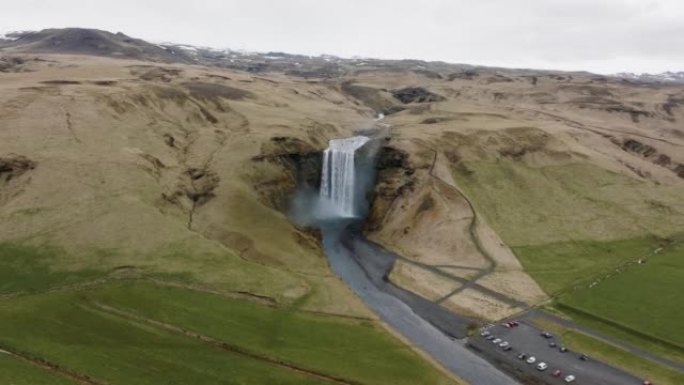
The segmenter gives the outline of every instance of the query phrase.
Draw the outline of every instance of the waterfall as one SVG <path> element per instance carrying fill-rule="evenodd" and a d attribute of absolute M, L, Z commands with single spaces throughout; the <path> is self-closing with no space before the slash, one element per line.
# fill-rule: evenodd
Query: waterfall
<path fill-rule="evenodd" d="M 356 136 L 351 138 L 339 139 L 334 139 L 329 141 L 329 147 L 324 151 L 323 160 L 323 165 L 320 192 L 321 200 L 330 208 L 334 216 L 343 218 L 354 217 L 357 215 L 357 204 L 356 200 L 357 194 L 355 160 L 356 151 L 371 139 L 363 136 Z"/>

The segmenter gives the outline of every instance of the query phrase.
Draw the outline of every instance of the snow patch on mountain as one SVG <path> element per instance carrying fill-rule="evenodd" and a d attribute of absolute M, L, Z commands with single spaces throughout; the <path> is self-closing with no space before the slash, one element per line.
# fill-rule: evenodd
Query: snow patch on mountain
<path fill-rule="evenodd" d="M 672 72 L 674 71 L 668 71 L 661 73 L 657 74 L 643 73 L 638 74 L 625 72 L 616 74 L 615 76 L 620 78 L 639 81 L 650 82 L 669 82 L 684 83 L 684 71 Z"/>

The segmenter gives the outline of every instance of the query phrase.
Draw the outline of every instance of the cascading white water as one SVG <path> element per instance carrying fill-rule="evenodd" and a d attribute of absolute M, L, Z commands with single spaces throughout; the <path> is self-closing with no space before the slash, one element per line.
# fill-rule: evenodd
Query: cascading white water
<path fill-rule="evenodd" d="M 328 205 L 334 216 L 342 218 L 354 217 L 357 215 L 356 210 L 356 190 L 355 181 L 356 177 L 355 162 L 355 152 L 371 139 L 363 136 L 356 136 L 343 139 L 334 139 L 329 141 L 329 147 L 324 151 L 323 160 L 323 166 L 320 191 L 321 200 Z"/>

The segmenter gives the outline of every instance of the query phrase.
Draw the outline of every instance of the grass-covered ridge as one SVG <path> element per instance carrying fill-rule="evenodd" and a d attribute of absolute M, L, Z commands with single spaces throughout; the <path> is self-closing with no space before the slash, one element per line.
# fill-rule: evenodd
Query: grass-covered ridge
<path fill-rule="evenodd" d="M 146 384 L 171 383 L 183 384 L 280 383 L 285 384 L 330 383 L 329 377 L 349 383 L 380 384 L 444 384 L 452 382 L 372 321 L 302 312 L 296 303 L 287 308 L 273 307 L 213 294 L 151 284 L 125 281 L 83 291 L 64 291 L 19 297 L 0 303 L 0 346 L 32 356 L 40 357 L 73 371 L 107 383 Z M 198 338 L 197 334 L 226 345 L 219 346 Z"/>
<path fill-rule="evenodd" d="M 615 240 L 637 238 L 652 235 L 663 238 L 684 229 L 684 189 L 672 186 L 659 185 L 604 169 L 594 164 L 578 162 L 543 166 L 532 166 L 520 161 L 499 158 L 493 161 L 467 161 L 453 173 L 458 183 L 482 214 L 509 246 L 519 247 L 559 242 L 569 242 L 589 240 Z"/>

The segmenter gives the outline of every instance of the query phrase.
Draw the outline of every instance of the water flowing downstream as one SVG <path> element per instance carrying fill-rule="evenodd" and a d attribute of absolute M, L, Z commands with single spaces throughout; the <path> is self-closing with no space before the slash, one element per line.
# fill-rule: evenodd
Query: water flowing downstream
<path fill-rule="evenodd" d="M 363 197 L 371 185 L 373 168 L 367 158 L 373 156 L 368 152 L 359 151 L 372 139 L 360 136 L 330 140 L 328 149 L 324 151 L 321 183 L 318 200 L 310 209 L 319 212 L 312 214 L 323 234 L 323 248 L 333 270 L 380 318 L 455 375 L 473 384 L 516 385 L 517 381 L 502 373 L 491 364 L 466 348 L 461 319 L 437 305 L 413 293 L 397 287 L 386 279 L 397 257 L 378 245 L 368 241 L 360 230 L 367 202 Z"/>
<path fill-rule="evenodd" d="M 356 151 L 368 142 L 370 139 L 364 136 L 357 136 L 349 138 L 330 140 L 328 149 L 325 150 L 323 157 L 323 164 L 320 193 L 323 203 L 329 206 L 334 216 L 340 218 L 349 218 L 358 216 L 357 203 L 358 195 L 356 180 L 356 170 L 355 163 Z"/>

